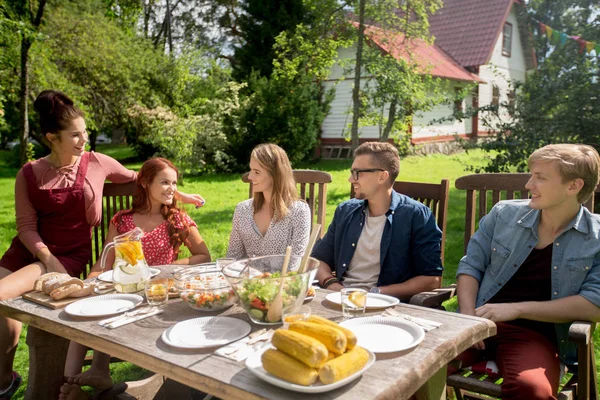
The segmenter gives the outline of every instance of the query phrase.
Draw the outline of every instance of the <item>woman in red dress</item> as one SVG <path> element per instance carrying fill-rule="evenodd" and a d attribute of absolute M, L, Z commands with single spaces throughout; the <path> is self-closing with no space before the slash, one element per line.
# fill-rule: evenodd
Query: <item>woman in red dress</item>
<path fill-rule="evenodd" d="M 27 164 L 18 172 L 15 185 L 16 218 L 18 234 L 0 260 L 0 300 L 16 297 L 32 290 L 35 280 L 46 272 L 58 272 L 78 276 L 84 271 L 91 254 L 91 227 L 99 223 L 101 214 L 102 189 L 106 179 L 116 183 L 133 182 L 138 174 L 129 170 L 110 157 L 99 153 L 85 151 L 88 136 L 82 111 L 75 107 L 71 99 L 58 91 L 43 91 L 33 104 L 40 118 L 40 128 L 51 149 L 51 153 L 45 157 Z M 12 368 L 21 329 L 21 322 L 0 316 L 0 398 L 10 398 L 18 388 L 21 378 Z M 204 203 L 200 196 L 180 194 L 183 201 L 200 205 Z"/>

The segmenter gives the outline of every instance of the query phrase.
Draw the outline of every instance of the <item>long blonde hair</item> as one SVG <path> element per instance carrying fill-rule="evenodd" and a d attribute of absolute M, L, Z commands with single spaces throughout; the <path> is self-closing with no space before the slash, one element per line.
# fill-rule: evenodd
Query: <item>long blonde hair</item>
<path fill-rule="evenodd" d="M 274 220 L 277 221 L 283 218 L 287 215 L 292 204 L 298 199 L 298 195 L 291 165 L 286 153 L 280 146 L 270 143 L 256 145 L 251 154 L 251 158 L 255 159 L 260 165 L 266 169 L 273 182 L 272 187 L 272 207 Z M 254 194 L 253 206 L 254 213 L 258 212 L 264 203 L 265 199 L 262 192 L 258 192 Z"/>

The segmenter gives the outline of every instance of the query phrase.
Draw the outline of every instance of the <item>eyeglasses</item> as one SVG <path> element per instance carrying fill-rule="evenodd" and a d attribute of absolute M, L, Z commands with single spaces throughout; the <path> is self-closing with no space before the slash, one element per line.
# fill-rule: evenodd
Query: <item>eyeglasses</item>
<path fill-rule="evenodd" d="M 351 175 L 354 180 L 358 180 L 360 175 L 360 173 L 363 173 L 368 172 L 366 173 L 373 172 L 382 172 L 386 170 L 377 168 L 372 168 L 370 169 L 351 169 Z"/>

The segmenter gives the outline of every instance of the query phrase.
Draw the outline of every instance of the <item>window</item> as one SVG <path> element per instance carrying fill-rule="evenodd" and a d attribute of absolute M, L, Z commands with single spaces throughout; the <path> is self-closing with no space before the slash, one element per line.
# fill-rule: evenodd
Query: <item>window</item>
<path fill-rule="evenodd" d="M 510 90 L 509 90 L 507 94 L 508 100 L 508 107 L 511 111 L 514 110 L 515 105 L 516 101 L 516 90 L 514 89 Z"/>
<path fill-rule="evenodd" d="M 512 45 L 511 47 L 512 39 L 512 24 L 508 23 L 505 23 L 503 30 L 502 52 L 502 55 L 509 57 L 511 56 L 511 51 Z"/>
<path fill-rule="evenodd" d="M 499 106 L 499 103 L 500 91 L 498 87 L 499 86 L 493 85 L 492 88 L 492 99 L 491 104 L 494 106 Z"/>

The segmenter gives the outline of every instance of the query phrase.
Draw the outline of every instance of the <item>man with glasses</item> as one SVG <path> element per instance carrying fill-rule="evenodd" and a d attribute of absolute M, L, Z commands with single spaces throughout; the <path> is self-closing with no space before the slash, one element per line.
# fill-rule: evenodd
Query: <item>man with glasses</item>
<path fill-rule="evenodd" d="M 418 293 L 439 287 L 442 273 L 441 257 L 441 232 L 430 209 L 421 203 L 394 191 L 393 184 L 399 172 L 399 157 L 397 149 L 389 143 L 366 142 L 355 150 L 349 181 L 353 186 L 356 197 L 339 205 L 326 234 L 316 245 L 312 256 L 321 261 L 317 275 L 321 287 L 338 291 L 345 287 L 357 287 L 406 300 Z"/>

